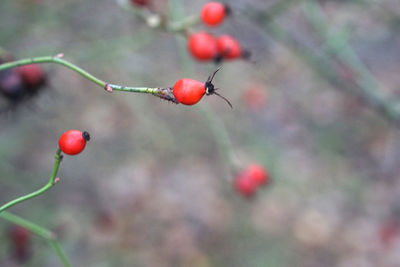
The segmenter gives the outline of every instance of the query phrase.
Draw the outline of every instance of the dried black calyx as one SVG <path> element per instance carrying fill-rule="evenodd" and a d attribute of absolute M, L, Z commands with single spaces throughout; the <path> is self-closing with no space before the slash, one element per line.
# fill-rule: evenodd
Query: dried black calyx
<path fill-rule="evenodd" d="M 211 81 L 208 81 L 205 83 L 206 95 L 210 95 L 214 93 L 215 93 L 215 89 L 214 86 Z"/>
<path fill-rule="evenodd" d="M 91 140 L 90 139 L 90 134 L 86 131 L 85 131 L 82 133 L 82 137 L 87 141 Z"/>
<path fill-rule="evenodd" d="M 205 85 L 206 95 L 210 95 L 214 94 L 226 101 L 231 108 L 233 108 L 233 107 L 229 100 L 215 91 L 218 89 L 220 88 L 215 88 L 213 84 L 212 85 L 212 81 L 216 73 L 218 72 L 220 68 L 218 68 L 210 75 L 205 83 Z"/>

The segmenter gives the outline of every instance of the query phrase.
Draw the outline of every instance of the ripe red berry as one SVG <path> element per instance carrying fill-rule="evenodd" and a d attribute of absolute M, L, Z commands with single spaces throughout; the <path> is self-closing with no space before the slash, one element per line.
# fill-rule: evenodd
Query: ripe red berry
<path fill-rule="evenodd" d="M 191 105 L 195 104 L 200 101 L 203 96 L 206 92 L 205 84 L 201 82 L 192 79 L 184 78 L 179 80 L 178 80 L 175 84 L 173 88 L 173 93 L 175 97 L 178 102 L 187 105 Z"/>
<path fill-rule="evenodd" d="M 200 33 L 195 33 L 190 35 L 188 39 L 188 48 L 192 56 L 201 61 L 205 61 L 214 59 L 217 55 L 218 54 L 216 41 L 214 37 L 210 34 L 205 32 L 198 32 Z"/>
<path fill-rule="evenodd" d="M 267 172 L 264 167 L 258 164 L 251 164 L 248 166 L 236 176 L 234 183 L 235 187 L 238 192 L 244 196 L 248 197 L 254 195 L 257 188 L 268 183 L 269 179 L 269 176 Z"/>
<path fill-rule="evenodd" d="M 216 43 L 217 41 L 217 46 L 218 52 L 221 57 L 225 59 L 234 59 L 242 56 L 242 49 L 240 44 L 236 39 L 229 35 L 223 35 L 219 37 L 218 37 Z"/>
<path fill-rule="evenodd" d="M 234 181 L 234 186 L 238 192 L 242 195 L 246 197 L 250 197 L 254 195 L 256 192 L 257 186 L 258 186 L 256 182 L 247 175 L 245 174 L 241 174 L 237 176 Z"/>
<path fill-rule="evenodd" d="M 225 5 L 219 2 L 207 2 L 203 7 L 201 11 L 201 18 L 204 24 L 208 25 L 209 26 L 214 27 L 220 24 L 224 19 L 227 12 L 227 9 Z"/>
<path fill-rule="evenodd" d="M 219 69 L 218 68 L 215 72 L 210 75 L 205 83 L 200 82 L 192 79 L 185 78 L 178 80 L 175 84 L 173 88 L 173 94 L 176 100 L 180 103 L 187 105 L 193 105 L 200 101 L 204 95 L 210 95 L 215 94 L 225 100 L 230 106 L 232 108 L 231 103 L 227 99 L 216 92 L 215 91 L 214 85 L 212 81 L 216 73 Z"/>
<path fill-rule="evenodd" d="M 269 180 L 269 175 L 263 166 L 262 166 L 258 164 L 251 164 L 246 168 L 245 173 L 259 186 L 267 184 Z"/>
<path fill-rule="evenodd" d="M 29 88 L 37 89 L 39 87 L 44 84 L 45 80 L 45 74 L 39 64 L 30 64 L 28 65 L 24 65 L 17 68 L 17 70 L 19 73 L 25 85 Z"/>
<path fill-rule="evenodd" d="M 88 132 L 84 131 L 85 132 L 82 132 L 78 130 L 70 130 L 65 132 L 61 135 L 61 136 L 59 140 L 59 148 L 65 153 L 69 155 L 74 155 L 78 154 L 83 151 L 86 145 L 86 142 L 90 140 L 90 136 Z"/>

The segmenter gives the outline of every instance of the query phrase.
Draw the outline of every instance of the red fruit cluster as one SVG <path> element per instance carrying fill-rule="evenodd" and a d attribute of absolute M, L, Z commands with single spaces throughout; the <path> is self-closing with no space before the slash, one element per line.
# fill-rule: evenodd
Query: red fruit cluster
<path fill-rule="evenodd" d="M 22 100 L 30 97 L 36 94 L 42 88 L 45 83 L 45 74 L 41 67 L 37 64 L 30 64 L 11 69 L 0 71 L 0 94 L 5 98 L 15 103 Z M 12 57 L 7 56 L 7 57 L 0 58 L 0 64 L 12 60 Z"/>
<path fill-rule="evenodd" d="M 194 58 L 200 61 L 207 61 L 214 60 L 217 64 L 222 60 L 230 60 L 245 57 L 247 56 L 247 52 L 243 50 L 240 43 L 233 37 L 226 34 L 216 37 L 207 32 L 198 32 L 190 35 L 188 39 L 188 50 Z M 208 2 L 202 8 L 200 16 L 203 23 L 208 26 L 213 27 L 220 25 L 224 21 L 225 17 L 229 14 L 230 10 L 226 5 L 219 2 Z"/>
<path fill-rule="evenodd" d="M 250 197 L 254 195 L 259 187 L 265 185 L 269 182 L 269 175 L 265 168 L 258 164 L 251 164 L 241 172 L 237 175 L 234 181 L 234 186 L 237 191 L 242 195 L 246 197 Z"/>
<path fill-rule="evenodd" d="M 75 155 L 81 153 L 84 149 L 86 145 L 86 142 L 90 140 L 90 136 L 88 132 L 84 131 L 85 132 L 82 132 L 78 130 L 71 130 L 64 132 L 59 139 L 59 147 L 63 153 L 70 155 Z"/>
<path fill-rule="evenodd" d="M 30 240 L 31 234 L 27 229 L 20 226 L 15 225 L 10 229 L 8 234 L 10 243 L 11 243 L 11 248 L 13 257 L 19 262 L 22 263 L 29 259 L 30 253 Z"/>

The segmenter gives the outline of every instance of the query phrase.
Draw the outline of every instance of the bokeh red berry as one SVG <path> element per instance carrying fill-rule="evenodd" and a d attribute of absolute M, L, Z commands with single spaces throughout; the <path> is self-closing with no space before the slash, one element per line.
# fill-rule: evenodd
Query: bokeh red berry
<path fill-rule="evenodd" d="M 237 191 L 242 195 L 246 197 L 250 197 L 254 195 L 259 187 L 265 185 L 269 183 L 269 175 L 266 169 L 260 164 L 254 163 L 250 164 L 244 169 L 238 173 L 234 180 L 234 185 Z"/>
<path fill-rule="evenodd" d="M 213 27 L 220 25 L 223 21 L 225 17 L 227 12 L 227 8 L 226 7 L 223 3 L 217 2 L 208 2 L 202 7 L 201 12 L 201 18 L 204 24 L 208 26 Z"/>
<path fill-rule="evenodd" d="M 187 47 L 191 55 L 198 60 L 203 61 L 213 60 L 217 55 L 218 53 L 217 48 L 217 44 L 215 39 L 214 36 L 209 33 L 205 32 L 200 32 L 192 34 L 191 34 L 188 39 Z"/>
<path fill-rule="evenodd" d="M 231 36 L 227 34 L 220 36 L 217 39 L 217 47 L 219 55 L 223 58 L 226 59 L 230 60 L 238 58 L 242 56 L 242 48 L 240 44 L 236 39 Z"/>

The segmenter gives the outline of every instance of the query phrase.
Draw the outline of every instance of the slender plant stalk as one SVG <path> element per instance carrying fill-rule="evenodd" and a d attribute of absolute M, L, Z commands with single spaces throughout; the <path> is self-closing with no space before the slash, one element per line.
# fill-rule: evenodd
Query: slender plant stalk
<path fill-rule="evenodd" d="M 23 218 L 6 211 L 0 213 L 0 218 L 8 221 L 14 224 L 18 225 L 27 229 L 33 233 L 43 238 L 48 241 L 49 245 L 53 248 L 57 256 L 62 263 L 64 267 L 70 267 L 73 265 L 69 261 L 59 243 L 57 239 L 55 234 L 49 230 L 38 225 Z"/>
<path fill-rule="evenodd" d="M 378 81 L 365 66 L 344 37 L 343 34 L 337 33 L 332 26 L 328 26 L 325 15 L 319 4 L 312 0 L 304 2 L 303 7 L 304 13 L 308 21 L 321 37 L 325 43 L 328 53 L 338 57 L 341 62 L 355 73 L 355 80 L 358 86 L 362 89 L 364 93 L 370 96 L 371 98 L 383 101 L 388 98 L 383 93 L 383 91 Z"/>
<path fill-rule="evenodd" d="M 150 94 L 161 98 L 167 100 L 177 103 L 172 93 L 172 88 L 160 88 L 138 87 L 133 87 L 117 85 L 106 82 L 94 76 L 83 69 L 63 59 L 59 56 L 42 56 L 44 57 L 39 57 L 24 59 L 19 60 L 5 63 L 0 65 L 0 71 L 3 70 L 20 66 L 25 65 L 43 63 L 54 63 L 62 65 L 74 71 L 95 84 L 110 92 L 114 91 L 130 92 Z"/>
<path fill-rule="evenodd" d="M 58 149 L 56 153 L 54 166 L 53 169 L 52 173 L 48 182 L 41 188 L 29 194 L 20 197 L 8 202 L 0 207 L 0 214 L 9 208 L 17 204 L 25 201 L 38 196 L 42 194 L 48 190 L 53 186 L 54 186 L 57 181 L 56 178 L 60 163 L 61 163 L 62 158 L 60 149 Z"/>
<path fill-rule="evenodd" d="M 222 121 L 213 113 L 209 107 L 204 107 L 200 105 L 198 109 L 202 116 L 201 116 L 210 128 L 222 157 L 226 162 L 230 169 L 234 174 L 238 169 L 236 157 L 232 149 L 232 144 L 229 137 L 228 133 Z M 192 61 L 187 53 L 185 53 L 185 39 L 182 38 L 182 36 L 175 34 L 175 35 L 179 50 L 180 63 L 185 75 L 192 76 L 193 72 L 193 66 Z M 179 20 L 185 14 L 182 8 L 182 3 L 177 0 L 171 0 L 170 5 L 171 15 L 173 19 Z M 187 27 L 191 27 L 188 24 Z M 203 103 L 202 105 L 207 105 Z"/>
<path fill-rule="evenodd" d="M 359 84 L 353 84 L 340 78 L 333 63 L 335 61 L 330 56 L 320 53 L 314 48 L 308 47 L 294 37 L 272 19 L 274 16 L 267 11 L 260 11 L 248 6 L 243 10 L 243 13 L 260 26 L 259 29 L 272 36 L 277 41 L 281 43 L 289 49 L 312 69 L 317 74 L 324 79 L 336 89 L 341 90 L 355 97 L 374 110 L 383 117 L 390 121 L 395 123 L 396 127 L 400 125 L 400 103 L 379 96 L 377 98 L 375 94 L 369 94 L 361 90 Z"/>

